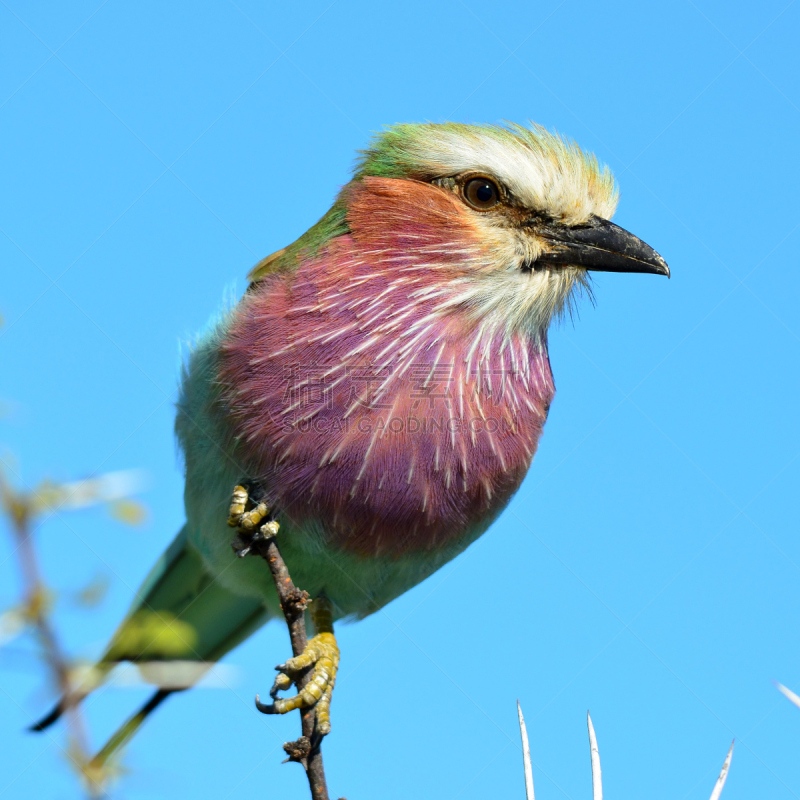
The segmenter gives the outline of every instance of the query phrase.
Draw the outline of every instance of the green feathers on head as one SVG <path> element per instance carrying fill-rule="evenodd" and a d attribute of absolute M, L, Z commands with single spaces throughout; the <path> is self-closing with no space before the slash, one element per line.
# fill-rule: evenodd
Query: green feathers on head
<path fill-rule="evenodd" d="M 428 180 L 475 171 L 490 175 L 501 181 L 523 205 L 551 212 L 554 216 L 567 215 L 575 205 L 591 205 L 595 213 L 610 219 L 616 207 L 618 195 L 611 171 L 599 163 L 595 156 L 580 149 L 574 142 L 533 123 L 528 126 L 507 123 L 503 125 L 470 125 L 458 123 L 397 124 L 374 136 L 369 148 L 363 151 L 355 165 L 354 178 L 358 180 L 368 176 Z"/>
<path fill-rule="evenodd" d="M 468 124 L 447 122 L 443 123 L 407 123 L 392 125 L 374 135 L 367 149 L 360 151 L 354 170 L 354 178 L 359 179 L 366 176 L 393 178 L 418 176 L 432 169 L 446 168 L 448 163 L 462 152 L 479 152 L 483 148 L 499 145 L 513 151 L 524 151 L 533 156 L 561 157 L 568 161 L 583 161 L 588 168 L 599 173 L 608 171 L 599 165 L 594 155 L 582 151 L 574 142 L 535 123 L 525 126 L 513 123 L 498 124 Z"/>

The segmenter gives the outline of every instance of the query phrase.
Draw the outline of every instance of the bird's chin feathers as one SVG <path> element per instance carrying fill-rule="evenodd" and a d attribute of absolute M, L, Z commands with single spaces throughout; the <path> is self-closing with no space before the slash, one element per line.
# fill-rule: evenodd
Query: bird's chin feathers
<path fill-rule="evenodd" d="M 473 308 L 476 316 L 495 320 L 498 327 L 505 327 L 509 333 L 524 333 L 537 340 L 543 339 L 550 324 L 567 316 L 573 318 L 577 311 L 576 300 L 584 294 L 593 302 L 589 273 L 584 268 L 570 266 L 552 267 L 537 264 L 543 249 L 542 240 L 530 232 L 498 223 L 489 217 L 473 216 L 471 221 L 479 228 L 478 237 L 484 244 L 482 264 L 475 262 L 466 286 L 452 286 L 459 293 L 465 290 L 469 297 L 468 305 Z"/>
<path fill-rule="evenodd" d="M 456 282 L 451 286 L 451 298 L 447 305 L 452 308 L 467 309 L 467 314 L 484 328 L 505 331 L 507 335 L 521 334 L 534 341 L 543 342 L 550 324 L 566 317 L 572 319 L 577 313 L 576 299 L 584 294 L 593 302 L 590 280 L 585 270 L 571 267 L 556 270 L 514 267 L 498 269 L 478 280 L 472 279 Z"/>

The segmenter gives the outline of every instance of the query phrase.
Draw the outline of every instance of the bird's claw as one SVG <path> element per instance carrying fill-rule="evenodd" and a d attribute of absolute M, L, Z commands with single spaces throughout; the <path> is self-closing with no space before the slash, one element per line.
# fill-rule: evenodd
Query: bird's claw
<path fill-rule="evenodd" d="M 277 698 L 278 692 L 288 690 L 291 686 L 292 680 L 286 673 L 279 671 L 276 677 L 270 692 L 270 697 L 274 702 Z M 282 670 L 284 665 L 280 665 L 275 669 Z"/>
<path fill-rule="evenodd" d="M 244 557 L 250 553 L 254 545 L 261 541 L 274 537 L 278 533 L 279 523 L 270 517 L 270 509 L 264 501 L 256 502 L 251 498 L 250 493 L 245 486 L 237 485 L 233 491 L 229 510 L 228 525 L 237 529 L 237 534 L 232 544 L 237 556 Z"/>
<path fill-rule="evenodd" d="M 284 714 L 296 709 L 316 706 L 316 729 L 318 734 L 323 736 L 330 732 L 330 704 L 339 662 L 339 650 L 334 635 L 330 633 L 321 633 L 313 637 L 302 654 L 277 667 L 279 671 L 269 693 L 273 703 L 263 704 L 256 698 L 257 708 L 265 714 Z M 278 693 L 289 688 L 295 678 L 307 668 L 313 665 L 312 678 L 295 696 L 288 698 L 277 698 Z"/>
<path fill-rule="evenodd" d="M 330 714 L 330 703 L 337 675 L 340 653 L 332 628 L 330 608 L 323 598 L 317 598 L 312 605 L 312 616 L 318 633 L 310 639 L 301 654 L 276 667 L 278 672 L 270 692 L 272 703 L 264 705 L 256 696 L 256 705 L 259 711 L 269 714 L 284 714 L 296 709 L 315 706 L 316 720 L 316 733 L 323 737 L 331 731 Z M 278 692 L 288 689 L 308 668 L 312 668 L 310 680 L 300 689 L 297 695 L 289 698 L 278 698 Z"/>

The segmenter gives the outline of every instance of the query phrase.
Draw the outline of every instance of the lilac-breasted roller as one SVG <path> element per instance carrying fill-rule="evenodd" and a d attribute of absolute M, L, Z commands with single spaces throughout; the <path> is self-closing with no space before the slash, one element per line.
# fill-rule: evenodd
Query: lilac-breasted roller
<path fill-rule="evenodd" d="M 252 536 L 275 534 L 293 579 L 327 611 L 302 663 L 318 662 L 317 680 L 299 698 L 275 701 L 275 712 L 318 702 L 318 731 L 329 730 L 328 706 L 339 656 L 330 619 L 367 616 L 430 575 L 484 533 L 518 489 L 533 459 L 555 390 L 546 346 L 548 327 L 588 285 L 591 270 L 670 275 L 665 261 L 646 243 L 609 221 L 619 198 L 612 174 L 574 144 L 540 127 L 447 124 L 399 124 L 376 136 L 325 216 L 290 246 L 264 259 L 252 270 L 246 295 L 203 336 L 185 364 L 176 427 L 186 466 L 186 524 L 149 575 L 97 668 L 101 677 L 119 660 L 215 662 L 271 618 L 281 616 L 271 574 L 261 559 L 240 558 Z M 162 687 L 143 711 L 150 712 L 171 690 Z M 73 702 L 92 687 L 77 688 Z M 239 529 L 234 549 L 230 524 Z M 58 717 L 58 708 L 39 727 Z M 301 663 L 290 659 L 286 673 Z"/>

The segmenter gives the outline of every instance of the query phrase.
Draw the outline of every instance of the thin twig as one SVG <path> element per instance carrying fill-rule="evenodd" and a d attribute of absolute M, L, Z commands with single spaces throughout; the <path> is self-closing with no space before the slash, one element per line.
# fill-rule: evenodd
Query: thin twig
<path fill-rule="evenodd" d="M 298 656 L 305 650 L 307 639 L 304 613 L 309 601 L 308 593 L 298 589 L 293 583 L 274 537 L 258 545 L 257 551 L 268 563 L 276 588 L 289 631 L 293 655 Z M 299 740 L 285 744 L 284 748 L 291 760 L 300 762 L 304 766 L 313 800 L 329 800 L 320 745 L 315 736 L 315 709 L 312 707 L 301 709 L 302 723 L 302 736 Z M 299 691 L 312 679 L 310 667 L 295 680 Z"/>

